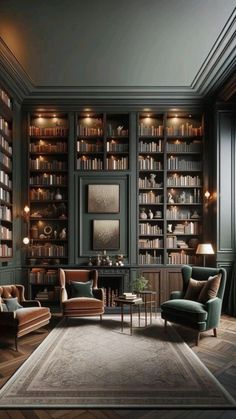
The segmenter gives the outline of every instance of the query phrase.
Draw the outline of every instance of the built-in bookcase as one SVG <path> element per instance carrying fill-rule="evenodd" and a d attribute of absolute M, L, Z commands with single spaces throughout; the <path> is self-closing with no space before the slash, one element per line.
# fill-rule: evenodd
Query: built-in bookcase
<path fill-rule="evenodd" d="M 89 114 L 81 113 L 77 119 L 77 142 L 76 169 L 83 171 L 101 171 L 105 170 L 110 171 L 124 171 L 129 169 L 129 114 Z"/>
<path fill-rule="evenodd" d="M 58 267 L 67 264 L 68 260 L 68 147 L 68 132 L 69 132 L 67 115 L 61 114 L 47 114 L 40 115 L 30 115 L 29 120 L 28 145 L 29 155 L 29 192 L 28 203 L 30 210 L 28 217 L 28 233 L 30 241 L 27 251 L 27 260 L 29 267 L 29 280 L 31 288 L 31 296 L 45 302 L 59 301 L 58 274 Z"/>
<path fill-rule="evenodd" d="M 203 199 L 203 127 L 202 116 L 183 113 L 177 114 L 140 114 L 138 130 L 138 182 L 139 200 L 138 255 L 138 261 L 140 265 L 159 264 L 196 264 L 195 250 L 202 237 Z"/>
<path fill-rule="evenodd" d="M 12 154 L 13 148 L 12 144 L 13 140 L 12 134 L 13 130 L 13 123 L 12 100 L 5 90 L 0 88 L 0 261 L 3 261 L 12 258 L 13 254 L 13 219 L 12 210 L 13 198 L 12 189 L 13 187 L 12 182 L 13 160 Z"/>

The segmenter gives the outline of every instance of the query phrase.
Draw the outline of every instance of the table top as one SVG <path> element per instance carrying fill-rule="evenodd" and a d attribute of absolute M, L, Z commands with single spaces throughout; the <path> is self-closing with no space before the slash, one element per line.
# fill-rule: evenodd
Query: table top
<path fill-rule="evenodd" d="M 156 291 L 150 290 L 142 290 L 144 291 L 139 291 L 136 293 L 141 294 L 152 295 L 156 294 Z"/>
<path fill-rule="evenodd" d="M 114 302 L 125 304 L 133 305 L 138 304 L 142 304 L 143 302 L 142 298 L 138 298 L 138 297 L 134 299 L 127 299 L 118 297 L 114 299 Z"/>

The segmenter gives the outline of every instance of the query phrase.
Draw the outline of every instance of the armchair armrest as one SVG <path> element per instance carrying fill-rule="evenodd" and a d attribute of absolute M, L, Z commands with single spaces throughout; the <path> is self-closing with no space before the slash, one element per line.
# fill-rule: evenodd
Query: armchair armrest
<path fill-rule="evenodd" d="M 24 300 L 26 301 L 21 301 L 21 305 L 24 307 L 41 307 L 41 305 L 40 301 L 36 300 Z"/>
<path fill-rule="evenodd" d="M 92 291 L 95 298 L 100 299 L 98 300 L 104 301 L 104 292 L 102 288 L 94 288 Z"/>
<path fill-rule="evenodd" d="M 68 300 L 68 295 L 65 287 L 61 287 L 60 293 L 60 297 L 61 303 L 66 302 L 64 301 Z"/>
<path fill-rule="evenodd" d="M 171 300 L 176 299 L 182 299 L 184 296 L 184 292 L 182 291 L 173 291 L 172 293 L 171 291 L 170 298 Z"/>
<path fill-rule="evenodd" d="M 217 328 L 216 327 L 218 326 L 220 319 L 221 311 L 222 301 L 220 298 L 216 297 L 207 301 L 205 305 L 206 309 L 207 313 L 208 311 L 207 324 L 206 323 L 207 329 Z"/>

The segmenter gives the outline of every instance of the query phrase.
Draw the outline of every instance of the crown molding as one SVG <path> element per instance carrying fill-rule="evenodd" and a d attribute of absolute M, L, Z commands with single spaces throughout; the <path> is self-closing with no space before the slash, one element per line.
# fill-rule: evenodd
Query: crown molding
<path fill-rule="evenodd" d="M 0 70 L 1 78 L 4 84 L 7 88 L 11 95 L 16 98 L 21 103 L 27 95 L 28 96 L 32 90 L 33 86 L 33 83 L 28 74 L 24 70 L 19 62 L 11 51 L 0 36 Z"/>
<path fill-rule="evenodd" d="M 236 67 L 236 7 L 230 16 L 209 53 L 190 86 L 196 90 L 200 95 L 207 96 L 212 94 L 232 73 Z"/>
<path fill-rule="evenodd" d="M 198 72 L 190 86 L 168 86 L 164 87 L 152 86 L 135 86 L 131 87 L 121 86 L 103 86 L 99 87 L 95 86 L 86 87 L 82 86 L 37 86 L 23 68 L 19 62 L 1 38 L 0 39 L 0 64 L 1 78 L 11 94 L 21 102 L 27 105 L 29 104 L 53 102 L 58 103 L 62 102 L 75 103 L 77 102 L 86 104 L 92 101 L 97 104 L 123 101 L 124 103 L 142 104 L 142 102 L 153 104 L 162 103 L 160 104 L 177 103 L 200 103 L 210 96 L 223 84 L 236 68 L 236 8 L 235 8 L 225 25 L 212 48 Z"/>

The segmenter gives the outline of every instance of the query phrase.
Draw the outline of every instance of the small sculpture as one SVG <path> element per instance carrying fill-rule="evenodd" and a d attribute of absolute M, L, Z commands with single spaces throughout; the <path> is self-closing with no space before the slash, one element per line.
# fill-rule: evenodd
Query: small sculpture
<path fill-rule="evenodd" d="M 153 213 L 151 209 L 149 209 L 148 212 L 148 218 L 151 219 L 153 218 Z"/>
<path fill-rule="evenodd" d="M 151 187 L 155 187 L 156 183 L 155 181 L 156 175 L 152 173 L 149 175 L 149 180 Z"/>
<path fill-rule="evenodd" d="M 66 239 L 66 228 L 63 228 L 59 235 L 59 238 L 62 239 Z"/>
<path fill-rule="evenodd" d="M 168 196 L 168 203 L 173 204 L 174 204 L 174 200 L 172 195 L 169 191 Z"/>
<path fill-rule="evenodd" d="M 183 191 L 180 196 L 180 201 L 181 203 L 185 203 L 186 201 L 186 195 L 185 191 Z"/>

